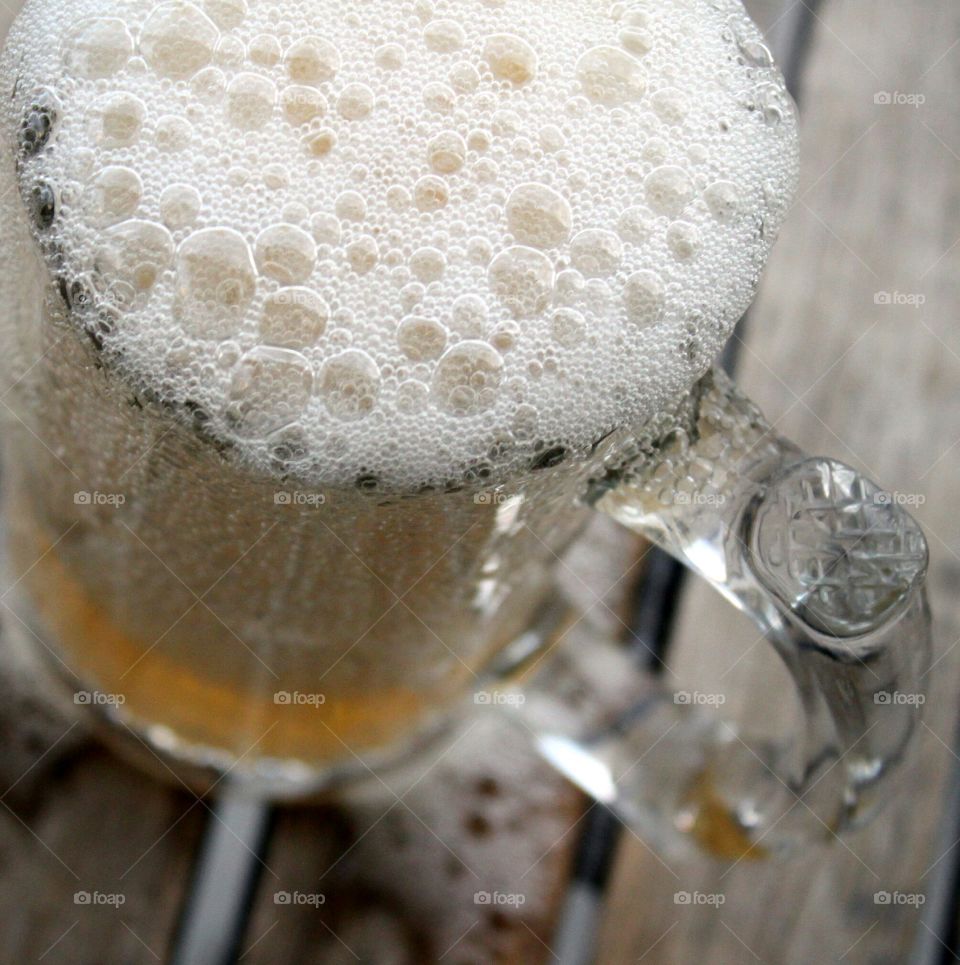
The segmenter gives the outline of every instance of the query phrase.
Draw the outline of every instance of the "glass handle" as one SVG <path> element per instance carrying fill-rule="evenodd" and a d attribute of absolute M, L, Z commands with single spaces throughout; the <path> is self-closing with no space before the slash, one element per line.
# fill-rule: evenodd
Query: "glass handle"
<path fill-rule="evenodd" d="M 695 841 L 711 853 L 728 857 L 761 857 L 859 824 L 888 793 L 888 777 L 902 759 L 918 721 L 930 651 L 930 623 L 923 587 L 928 551 L 920 528 L 894 497 L 839 461 L 809 457 L 776 433 L 722 371 L 714 369 L 676 411 L 662 417 L 635 438 L 630 456 L 617 462 L 594 488 L 590 499 L 597 508 L 671 553 L 754 619 L 785 663 L 796 687 L 805 719 L 800 732 L 788 743 L 744 741 L 734 727 L 642 676 L 618 647 L 607 643 L 579 652 L 564 646 L 523 687 L 524 700 L 513 705 L 520 722 L 534 733 L 540 750 L 569 776 L 647 834 Z M 619 696 L 601 696 L 603 678 L 616 680 Z M 582 695 L 597 694 L 593 707 Z"/>

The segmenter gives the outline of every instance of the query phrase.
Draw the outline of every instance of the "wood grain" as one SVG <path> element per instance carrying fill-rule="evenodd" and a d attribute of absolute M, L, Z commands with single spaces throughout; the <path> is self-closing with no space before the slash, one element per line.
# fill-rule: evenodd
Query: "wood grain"
<path fill-rule="evenodd" d="M 814 452 L 834 454 L 894 490 L 923 503 L 910 508 L 927 530 L 932 554 L 929 589 L 936 622 L 936 660 L 925 722 L 899 796 L 876 824 L 829 847 L 818 847 L 788 865 L 673 863 L 674 878 L 627 840 L 608 911 L 601 955 L 603 963 L 705 961 L 726 963 L 904 962 L 925 932 L 915 904 L 876 904 L 877 891 L 927 897 L 940 860 L 953 861 L 939 838 L 945 783 L 956 762 L 952 751 L 960 657 L 960 521 L 954 507 L 960 495 L 960 424 L 956 402 L 960 353 L 955 317 L 958 294 L 960 177 L 960 119 L 953 108 L 960 78 L 960 8 L 944 0 L 918 6 L 878 0 L 870 4 L 833 2 L 822 5 L 803 91 L 804 182 L 766 276 L 743 352 L 740 380 L 780 429 Z M 686 596 L 670 667 L 687 687 L 725 695 L 728 709 L 751 729 L 791 726 L 790 705 L 783 702 L 785 677 L 752 628 L 701 586 L 692 586 Z M 677 891 L 723 896 L 723 906 L 679 907 L 673 900 Z M 881 92 L 924 95 L 922 106 L 874 103 Z M 923 305 L 876 303 L 898 293 L 922 296 Z"/>

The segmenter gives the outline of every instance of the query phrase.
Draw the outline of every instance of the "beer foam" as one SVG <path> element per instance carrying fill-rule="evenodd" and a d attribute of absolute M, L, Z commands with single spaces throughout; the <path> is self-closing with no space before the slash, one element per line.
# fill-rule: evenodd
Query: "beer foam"
<path fill-rule="evenodd" d="M 586 451 L 613 430 L 644 421 L 692 385 L 711 363 L 748 304 L 796 186 L 798 149 L 795 110 L 763 41 L 738 0 L 553 0 L 548 10 L 537 0 L 231 0 L 29 0 L 10 33 L 0 69 L 7 97 L 0 111 L 3 135 L 16 158 L 22 197 L 72 324 L 88 335 L 100 363 L 151 403 L 180 415 L 257 473 L 293 475 L 322 484 L 415 488 L 473 477 L 494 479 Z"/>

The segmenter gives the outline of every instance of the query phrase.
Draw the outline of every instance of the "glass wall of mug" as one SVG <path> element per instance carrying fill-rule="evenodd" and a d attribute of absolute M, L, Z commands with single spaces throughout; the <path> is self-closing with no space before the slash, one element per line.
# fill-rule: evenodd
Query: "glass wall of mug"
<path fill-rule="evenodd" d="M 98 361 L 98 351 L 61 317 L 45 326 L 36 357 L 6 399 L 15 414 L 6 431 L 6 512 L 12 577 L 28 623 L 83 692 L 173 755 L 226 767 L 243 757 L 243 769 L 282 761 L 318 772 L 402 742 L 429 726 L 469 690 L 495 654 L 526 630 L 552 589 L 558 556 L 583 525 L 588 511 L 575 502 L 603 457 L 564 461 L 548 448 L 514 484 L 485 489 L 482 466 L 460 485 L 402 496 L 378 493 L 375 476 L 359 479 L 354 490 L 306 488 L 289 469 L 297 454 L 277 443 L 275 478 L 258 477 L 224 444 L 207 436 L 200 417 L 191 428 L 133 391 Z"/>

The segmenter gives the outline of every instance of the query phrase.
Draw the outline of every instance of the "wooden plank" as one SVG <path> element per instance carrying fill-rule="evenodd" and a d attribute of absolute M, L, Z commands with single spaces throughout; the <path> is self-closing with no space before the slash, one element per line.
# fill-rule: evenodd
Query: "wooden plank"
<path fill-rule="evenodd" d="M 960 490 L 956 388 L 960 374 L 960 344 L 955 325 L 960 250 L 956 212 L 960 203 L 960 121 L 954 108 L 960 73 L 960 8 L 946 0 L 917 5 L 878 0 L 870 4 L 832 2 L 823 6 L 804 85 L 804 183 L 767 274 L 742 356 L 741 381 L 779 428 L 812 451 L 835 454 L 895 491 L 927 500 L 913 509 L 929 535 L 932 558 L 929 587 L 936 623 L 936 655 L 926 719 L 899 797 L 873 826 L 828 847 L 813 848 L 787 865 L 746 863 L 733 867 L 704 859 L 672 863 L 670 874 L 628 839 L 621 857 L 600 951 L 603 963 L 703 961 L 742 962 L 904 962 L 924 932 L 916 904 L 876 904 L 877 891 L 926 898 L 940 862 L 956 859 L 938 837 L 945 785 L 954 766 L 955 698 L 960 670 L 960 521 L 954 509 Z M 700 586 L 690 588 L 670 665 L 687 688 L 723 693 L 731 710 L 753 730 L 771 724 L 787 730 L 793 720 L 783 702 L 783 674 L 750 627 Z M 723 896 L 723 906 L 678 906 L 673 899 L 677 891 Z"/>
<path fill-rule="evenodd" d="M 58 688 L 11 646 L 16 621 L 8 618 L 0 635 L 0 742 L 4 749 L 0 764 L 0 961 L 101 965 L 105 962 L 154 963 L 167 959 L 176 920 L 205 811 L 192 795 L 153 782 L 97 745 L 81 718 L 52 698 Z"/>

